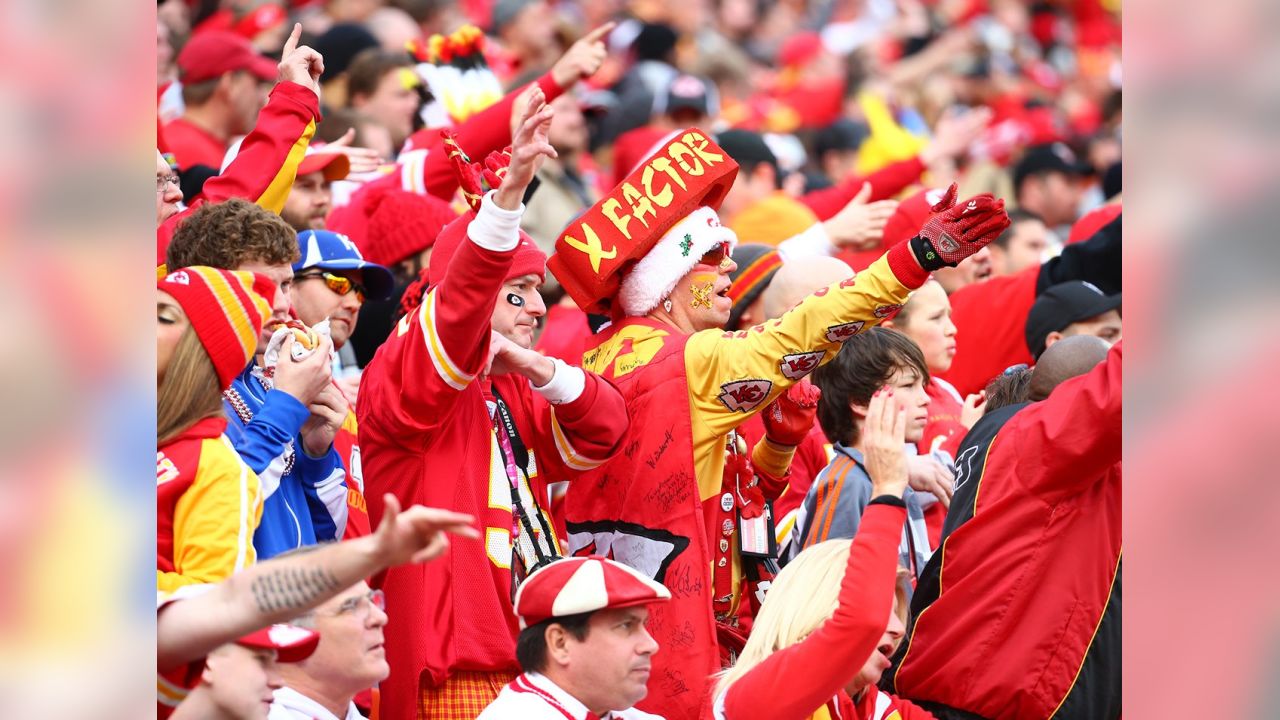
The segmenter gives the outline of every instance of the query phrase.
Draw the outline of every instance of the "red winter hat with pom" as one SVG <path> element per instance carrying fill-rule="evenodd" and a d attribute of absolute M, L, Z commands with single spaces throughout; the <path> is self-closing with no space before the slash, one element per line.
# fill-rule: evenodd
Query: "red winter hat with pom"
<path fill-rule="evenodd" d="M 414 193 L 391 186 L 372 188 L 364 209 L 369 218 L 366 239 L 361 249 L 366 260 L 388 267 L 411 257 L 433 246 L 444 228 L 459 216 L 448 203 L 433 196 Z"/>
<path fill-rule="evenodd" d="M 510 160 L 510 147 L 502 152 L 490 153 L 483 166 L 470 160 L 457 144 L 453 134 L 443 130 L 446 150 L 459 177 L 461 190 L 471 209 L 448 224 L 436 240 L 428 271 L 429 283 L 436 286 L 445 277 L 450 260 L 467 236 L 467 229 L 478 211 L 485 192 L 500 186 Z M 526 232 L 521 230 L 511 266 L 506 279 L 533 274 L 545 280 L 547 256 Z"/>

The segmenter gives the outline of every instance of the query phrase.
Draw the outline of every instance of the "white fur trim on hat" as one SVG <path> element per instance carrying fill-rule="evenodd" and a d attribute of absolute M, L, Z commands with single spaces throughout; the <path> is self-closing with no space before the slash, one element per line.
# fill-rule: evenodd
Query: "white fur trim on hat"
<path fill-rule="evenodd" d="M 678 281 L 695 266 L 704 254 L 720 243 L 728 242 L 731 249 L 737 244 L 736 234 L 721 223 L 715 210 L 703 205 L 692 212 L 668 231 L 622 280 L 618 298 L 625 315 L 629 317 L 644 316 L 670 294 Z M 682 242 L 687 234 L 691 241 L 688 247 L 682 247 Z"/>

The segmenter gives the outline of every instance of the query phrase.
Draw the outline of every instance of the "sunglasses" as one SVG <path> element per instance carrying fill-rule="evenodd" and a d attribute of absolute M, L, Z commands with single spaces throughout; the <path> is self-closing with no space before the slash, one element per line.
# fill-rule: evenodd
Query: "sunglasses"
<path fill-rule="evenodd" d="M 728 242 L 722 242 L 706 252 L 699 261 L 699 264 L 715 266 L 719 266 L 729 258 L 730 251 Z"/>
<path fill-rule="evenodd" d="M 339 295 L 344 296 L 354 291 L 359 302 L 364 303 L 367 294 L 366 288 L 361 284 L 349 278 L 324 272 L 295 275 L 294 283 L 309 279 L 322 279 L 328 288 Z"/>

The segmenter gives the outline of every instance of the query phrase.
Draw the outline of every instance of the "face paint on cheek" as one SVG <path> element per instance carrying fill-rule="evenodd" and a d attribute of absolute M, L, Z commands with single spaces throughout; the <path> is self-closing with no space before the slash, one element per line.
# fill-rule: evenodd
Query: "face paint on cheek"
<path fill-rule="evenodd" d="M 518 308 L 525 306 L 525 299 L 514 293 L 508 293 L 505 300 L 511 305 Z"/>
<path fill-rule="evenodd" d="M 713 307 L 711 298 L 714 287 L 713 283 L 708 282 L 702 285 L 690 284 L 690 290 L 692 297 L 690 304 L 690 308 L 696 308 L 700 306 L 710 309 Z"/>

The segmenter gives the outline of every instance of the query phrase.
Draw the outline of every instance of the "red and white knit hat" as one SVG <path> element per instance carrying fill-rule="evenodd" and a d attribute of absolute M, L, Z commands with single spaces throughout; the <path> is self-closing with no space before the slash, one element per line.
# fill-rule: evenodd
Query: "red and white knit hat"
<path fill-rule="evenodd" d="M 516 593 L 515 610 L 523 629 L 554 617 L 562 617 L 611 608 L 623 608 L 670 600 L 671 595 L 667 588 L 634 569 L 600 556 L 563 558 L 541 568 L 529 575 Z"/>
<path fill-rule="evenodd" d="M 587 311 L 616 317 L 645 315 L 671 292 L 676 282 L 697 264 L 705 253 L 721 243 L 736 244 L 736 235 L 721 225 L 716 212 L 732 185 L 739 165 L 701 130 L 691 128 L 672 134 L 620 184 L 576 220 L 557 239 L 555 253 L 548 262 L 548 268 L 580 307 Z"/>
<path fill-rule="evenodd" d="M 193 266 L 174 271 L 159 280 L 157 287 L 172 296 L 180 305 L 212 361 L 223 390 L 229 387 L 233 379 L 243 371 L 255 353 L 263 325 L 271 314 L 277 286 L 267 277 L 254 273 L 224 270 L 201 266 Z"/>

